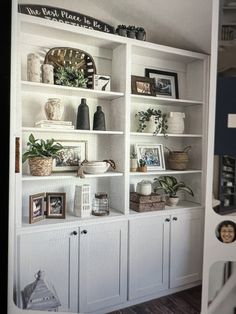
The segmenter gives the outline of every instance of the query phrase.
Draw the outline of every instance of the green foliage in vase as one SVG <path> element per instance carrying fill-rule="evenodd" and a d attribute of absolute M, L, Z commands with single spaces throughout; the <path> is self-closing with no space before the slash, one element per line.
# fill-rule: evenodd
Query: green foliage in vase
<path fill-rule="evenodd" d="M 143 132 L 147 125 L 146 123 L 150 120 L 153 115 L 154 119 L 154 123 L 156 124 L 156 128 L 154 132 L 154 135 L 159 134 L 159 133 L 166 134 L 167 132 L 168 127 L 167 122 L 167 118 L 166 114 L 162 113 L 161 110 L 158 110 L 149 108 L 148 110 L 144 111 L 140 111 L 134 116 L 138 117 L 139 125 L 137 131 L 138 132 Z"/>
<path fill-rule="evenodd" d="M 28 150 L 24 153 L 22 157 L 22 161 L 23 163 L 28 159 L 32 157 L 50 157 L 55 158 L 59 156 L 59 151 L 63 149 L 63 146 L 59 143 L 55 143 L 55 142 L 54 138 L 45 140 L 41 139 L 35 139 L 35 138 L 31 132 L 27 144 Z"/>
<path fill-rule="evenodd" d="M 194 194 L 191 188 L 186 186 L 184 182 L 180 181 L 178 182 L 176 178 L 172 176 L 161 176 L 157 178 L 154 178 L 154 190 L 156 191 L 161 189 L 162 190 L 170 197 L 176 197 L 178 191 L 182 191 L 186 192 L 192 196 L 194 196 Z"/>
<path fill-rule="evenodd" d="M 146 165 L 146 161 L 142 159 L 139 159 L 139 167 L 144 167 Z"/>
<path fill-rule="evenodd" d="M 63 67 L 58 67 L 55 71 L 54 76 L 55 74 L 55 84 L 60 85 L 74 87 L 79 87 L 86 88 L 88 79 L 86 77 L 85 79 L 84 73 L 80 70 L 73 66 L 67 66 Z"/>

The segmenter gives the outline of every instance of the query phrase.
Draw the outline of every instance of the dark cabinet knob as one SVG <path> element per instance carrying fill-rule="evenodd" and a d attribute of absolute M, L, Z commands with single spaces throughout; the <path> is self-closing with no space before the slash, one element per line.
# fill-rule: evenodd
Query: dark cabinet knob
<path fill-rule="evenodd" d="M 173 220 L 176 221 L 177 221 L 177 217 L 173 217 Z"/>
<path fill-rule="evenodd" d="M 73 235 L 77 235 L 77 231 L 73 231 L 72 234 Z"/>
<path fill-rule="evenodd" d="M 87 234 L 87 230 L 83 230 L 82 229 L 81 234 Z"/>
<path fill-rule="evenodd" d="M 171 219 L 167 218 L 166 217 L 165 222 L 170 222 L 170 220 Z"/>

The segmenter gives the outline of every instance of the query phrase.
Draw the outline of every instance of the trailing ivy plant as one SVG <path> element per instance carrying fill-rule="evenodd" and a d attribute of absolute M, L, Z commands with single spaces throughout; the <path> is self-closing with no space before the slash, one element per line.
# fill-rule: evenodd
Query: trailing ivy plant
<path fill-rule="evenodd" d="M 60 85 L 74 87 L 79 87 L 86 88 L 88 79 L 86 78 L 85 77 L 83 72 L 79 69 L 73 66 L 68 66 L 62 67 L 62 66 L 55 69 L 55 74 L 54 72 L 55 78 L 55 84 Z"/>
<path fill-rule="evenodd" d="M 165 134 L 167 133 L 168 126 L 167 123 L 167 116 L 166 114 L 161 112 L 161 110 L 157 109 L 159 110 L 149 108 L 147 111 L 140 111 L 134 115 L 137 117 L 138 117 L 139 125 L 137 131 L 138 132 L 143 132 L 144 130 L 147 126 L 147 121 L 148 123 L 153 115 L 154 118 L 154 123 L 156 124 L 156 128 L 153 134 L 155 135 L 160 133 Z"/>

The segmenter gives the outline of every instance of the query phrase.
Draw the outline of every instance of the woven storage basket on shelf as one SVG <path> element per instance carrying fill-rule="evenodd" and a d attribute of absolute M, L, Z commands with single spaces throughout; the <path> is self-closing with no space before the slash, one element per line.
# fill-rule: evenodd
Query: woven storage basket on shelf
<path fill-rule="evenodd" d="M 189 159 L 188 152 L 191 148 L 191 146 L 187 146 L 183 151 L 172 151 L 166 147 L 169 151 L 168 158 L 168 164 L 170 169 L 175 170 L 186 170 L 188 165 Z"/>
<path fill-rule="evenodd" d="M 53 161 L 52 157 L 30 157 L 28 161 L 31 175 L 38 176 L 46 176 L 51 175 L 52 169 L 52 165 Z"/>

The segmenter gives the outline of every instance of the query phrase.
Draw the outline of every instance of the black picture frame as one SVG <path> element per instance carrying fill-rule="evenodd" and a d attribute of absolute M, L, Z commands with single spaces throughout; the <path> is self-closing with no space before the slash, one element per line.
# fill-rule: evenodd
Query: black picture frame
<path fill-rule="evenodd" d="M 135 94 L 147 96 L 156 96 L 155 85 L 155 79 L 149 78 L 148 77 L 136 76 L 132 75 L 131 78 L 131 90 L 132 94 Z"/>
<path fill-rule="evenodd" d="M 178 76 L 176 72 L 171 72 L 159 70 L 155 69 L 145 68 L 145 76 L 150 78 L 154 78 L 155 82 L 155 90 L 156 96 L 171 98 L 177 99 L 179 98 L 178 81 Z"/>
<path fill-rule="evenodd" d="M 47 209 L 46 218 L 58 218 L 65 219 L 66 213 L 65 214 L 66 208 L 66 193 L 61 193 L 53 192 L 55 193 L 49 192 L 51 193 L 46 193 L 46 199 Z"/>

